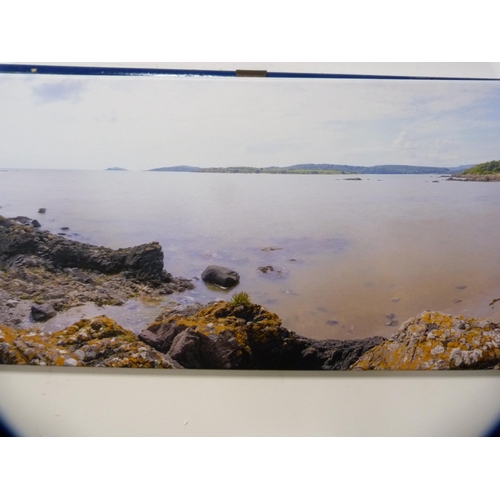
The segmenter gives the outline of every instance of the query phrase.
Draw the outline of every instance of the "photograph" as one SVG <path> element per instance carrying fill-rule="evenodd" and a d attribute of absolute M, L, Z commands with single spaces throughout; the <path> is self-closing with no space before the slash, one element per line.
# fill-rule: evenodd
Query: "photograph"
<path fill-rule="evenodd" d="M 0 73 L 0 364 L 79 367 L 245 370 L 500 370 L 500 87 L 499 80 L 428 78 L 267 78 L 263 75 L 222 76 L 168 75 L 43 74 L 34 70 L 31 74 Z"/>

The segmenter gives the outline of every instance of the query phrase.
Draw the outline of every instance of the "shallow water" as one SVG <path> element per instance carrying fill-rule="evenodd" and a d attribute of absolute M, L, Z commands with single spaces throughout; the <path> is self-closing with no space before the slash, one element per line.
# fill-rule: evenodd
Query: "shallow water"
<path fill-rule="evenodd" d="M 67 233 L 68 237 L 89 243 L 119 248 L 158 240 L 164 249 L 166 270 L 177 276 L 198 277 L 207 265 L 212 263 L 234 268 L 241 276 L 241 285 L 230 291 L 208 289 L 202 281 L 197 281 L 195 290 L 166 300 L 188 301 L 230 297 L 234 291 L 248 291 L 253 300 L 264 305 L 281 317 L 285 326 L 301 334 L 318 338 L 355 338 L 376 334 L 391 335 L 401 322 L 427 309 L 457 314 L 477 315 L 500 321 L 500 314 L 488 304 L 500 295 L 500 239 L 497 228 L 500 217 L 500 183 L 451 183 L 438 176 L 406 175 L 365 176 L 362 181 L 347 181 L 341 176 L 266 175 L 34 170 L 0 171 L 0 214 L 8 217 L 22 215 L 38 219 L 45 230 Z M 102 310 L 136 330 L 156 315 L 155 305 L 132 302 L 121 308 L 106 308 Z M 262 273 L 258 267 L 272 266 L 277 272 Z M 75 317 L 91 311 L 85 309 L 72 311 Z M 45 214 L 36 213 L 40 207 L 48 208 Z"/>

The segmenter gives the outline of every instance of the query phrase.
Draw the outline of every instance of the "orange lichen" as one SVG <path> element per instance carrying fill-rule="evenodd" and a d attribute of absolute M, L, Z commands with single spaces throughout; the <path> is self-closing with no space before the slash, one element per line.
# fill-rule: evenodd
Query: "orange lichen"
<path fill-rule="evenodd" d="M 462 316 L 455 317 L 438 312 L 426 312 L 404 323 L 396 334 L 390 339 L 375 347 L 363 355 L 352 368 L 364 370 L 420 370 L 443 369 L 473 369 L 493 367 L 500 363 L 500 326 L 485 320 L 479 320 Z"/>
<path fill-rule="evenodd" d="M 0 326 L 0 363 L 19 364 L 28 364 L 66 366 L 107 366 L 128 367 L 173 368 L 172 363 L 160 353 L 137 339 L 133 333 L 120 327 L 117 323 L 104 316 L 91 319 L 83 319 L 64 330 L 48 334 L 37 331 L 15 330 Z"/>

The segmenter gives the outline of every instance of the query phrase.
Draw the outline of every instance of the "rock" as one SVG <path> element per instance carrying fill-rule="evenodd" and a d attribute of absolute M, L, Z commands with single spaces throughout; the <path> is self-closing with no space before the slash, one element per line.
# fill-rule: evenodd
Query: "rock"
<path fill-rule="evenodd" d="M 210 341 L 206 336 L 190 329 L 185 329 L 176 336 L 169 351 L 169 356 L 183 366 L 191 368 L 202 368 L 207 367 L 208 348 Z"/>
<path fill-rule="evenodd" d="M 235 271 L 221 266 L 213 265 L 209 265 L 203 272 L 201 276 L 203 281 L 209 283 L 218 285 L 224 287 L 230 287 L 234 286 L 238 284 L 240 280 L 240 275 Z"/>
<path fill-rule="evenodd" d="M 66 226 L 59 228 L 63 231 L 68 231 L 70 228 Z"/>
<path fill-rule="evenodd" d="M 40 208 L 39 210 L 38 208 L 38 213 L 43 214 L 47 213 L 46 212 L 46 208 Z"/>
<path fill-rule="evenodd" d="M 137 278 L 165 282 L 172 278 L 163 269 L 163 252 L 161 246 L 156 242 L 141 245 L 134 247 L 115 250 L 109 248 L 96 246 L 73 241 L 45 232 L 39 232 L 27 227 L 21 227 L 11 221 L 0 216 L 0 264 L 13 256 L 20 254 L 27 255 L 36 255 L 49 261 L 54 265 L 60 268 L 73 267 L 98 271 L 107 274 L 115 274 L 121 272 L 125 272 Z M 31 219 L 17 216 L 14 220 L 23 224 Z"/>
<path fill-rule="evenodd" d="M 391 314 L 384 316 L 389 320 L 386 324 L 386 326 L 392 326 L 390 327 L 396 326 L 400 323 L 399 322 L 397 319 L 395 314 L 393 313 L 389 313 Z"/>
<path fill-rule="evenodd" d="M 35 219 L 31 221 L 31 225 L 35 228 L 40 228 L 41 226 L 41 224 Z"/>
<path fill-rule="evenodd" d="M 269 272 L 273 272 L 274 271 L 274 267 L 272 266 L 262 266 L 258 268 L 258 270 L 265 274 L 269 271 Z"/>
<path fill-rule="evenodd" d="M 142 331 L 139 335 L 139 339 L 163 353 L 168 353 L 176 336 L 187 328 L 182 325 L 178 325 L 174 323 L 156 323 L 149 326 L 148 329 Z"/>
<path fill-rule="evenodd" d="M 324 369 L 335 370 L 346 369 L 369 349 L 385 340 L 381 337 L 348 341 L 332 340 L 318 341 L 300 336 L 282 327 L 279 317 L 258 304 L 240 305 L 221 301 L 206 305 L 178 306 L 165 310 L 149 328 L 140 335 L 140 339 L 164 353 L 186 368 L 253 369 L 319 370 Z"/>
<path fill-rule="evenodd" d="M 11 219 L 12 220 L 19 223 L 25 225 L 29 225 L 31 222 L 33 220 L 25 216 L 18 216 Z"/>
<path fill-rule="evenodd" d="M 35 304 L 31 306 L 31 314 L 34 320 L 39 322 L 46 321 L 52 317 L 56 316 L 56 312 L 51 304 L 46 303 L 44 304 Z"/>
<path fill-rule="evenodd" d="M 24 300 L 39 303 L 50 302 L 57 311 L 89 302 L 99 305 L 120 305 L 130 297 L 141 297 L 158 298 L 162 295 L 178 292 L 193 288 L 192 281 L 182 278 L 175 278 L 163 269 L 163 252 L 160 245 L 156 242 L 129 248 L 115 250 L 68 240 L 60 236 L 34 229 L 31 225 L 23 225 L 29 218 L 19 217 L 14 220 L 0 217 L 0 290 L 6 293 L 0 305 L 0 321 L 13 327 L 21 316 L 10 314 L 11 310 L 5 304 L 5 300 Z M 54 294 L 57 290 L 57 301 Z"/>
<path fill-rule="evenodd" d="M 358 177 L 354 178 L 344 178 L 344 180 L 355 181 L 361 181 L 362 179 Z"/>
<path fill-rule="evenodd" d="M 426 311 L 420 315 L 403 323 L 396 334 L 366 353 L 353 365 L 352 369 L 367 370 L 419 370 L 452 369 L 475 369 L 496 368 L 500 367 L 500 325 L 488 321 L 460 316 L 453 316 L 437 312 Z"/>
<path fill-rule="evenodd" d="M 273 277 L 277 277 L 281 278 L 287 276 L 289 271 L 285 268 L 280 266 L 273 266 L 270 265 L 266 266 L 262 266 L 257 268 L 257 270 L 264 274 L 269 275 Z"/>
<path fill-rule="evenodd" d="M 274 247 L 270 246 L 272 247 L 266 247 L 261 249 L 261 251 L 266 252 L 276 251 L 279 250 L 283 250 L 283 248 L 279 247 Z"/>
<path fill-rule="evenodd" d="M 37 330 L 17 330 L 0 325 L 0 364 L 22 364 L 56 366 L 79 366 L 145 368 L 176 368 L 181 367 L 167 356 L 157 351 L 141 341 L 131 332 L 122 328 L 112 320 L 104 316 L 90 319 L 84 319 L 61 331 L 48 334 Z"/>

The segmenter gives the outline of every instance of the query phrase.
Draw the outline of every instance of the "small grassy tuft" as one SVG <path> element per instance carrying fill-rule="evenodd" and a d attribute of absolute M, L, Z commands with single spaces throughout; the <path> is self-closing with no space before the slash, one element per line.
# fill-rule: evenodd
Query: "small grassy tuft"
<path fill-rule="evenodd" d="M 231 305 L 240 306 L 238 305 L 247 306 L 253 305 L 247 292 L 241 292 L 233 294 L 232 298 L 230 302 Z"/>

